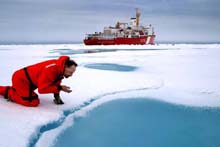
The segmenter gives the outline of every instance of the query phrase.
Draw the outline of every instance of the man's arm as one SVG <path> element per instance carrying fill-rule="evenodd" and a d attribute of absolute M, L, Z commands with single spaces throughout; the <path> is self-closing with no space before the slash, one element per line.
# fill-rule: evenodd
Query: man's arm
<path fill-rule="evenodd" d="M 39 77 L 38 82 L 38 92 L 42 94 L 49 93 L 59 93 L 62 88 L 60 88 L 60 84 L 62 79 L 62 76 L 59 80 L 58 78 L 59 78 L 58 72 L 56 66 L 52 66 L 48 68 L 46 68 L 44 69 Z"/>

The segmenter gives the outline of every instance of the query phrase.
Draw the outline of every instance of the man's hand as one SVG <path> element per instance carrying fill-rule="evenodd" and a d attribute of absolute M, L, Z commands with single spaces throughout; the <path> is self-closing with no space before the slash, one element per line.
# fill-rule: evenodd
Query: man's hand
<path fill-rule="evenodd" d="M 73 91 L 70 89 L 71 88 L 65 85 L 61 85 L 62 90 L 61 88 L 61 90 L 68 93 L 71 93 Z"/>

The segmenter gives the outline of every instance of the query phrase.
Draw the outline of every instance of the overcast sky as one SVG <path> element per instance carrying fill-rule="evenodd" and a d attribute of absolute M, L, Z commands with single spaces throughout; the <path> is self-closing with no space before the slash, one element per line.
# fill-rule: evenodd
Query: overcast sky
<path fill-rule="evenodd" d="M 220 0 L 0 0 L 0 43 L 9 43 L 54 42 L 64 42 L 69 43 L 77 41 L 82 41 L 86 33 L 92 33 L 96 31 L 102 31 L 105 26 L 114 26 L 117 21 L 129 22 L 130 17 L 135 17 L 135 8 L 140 8 L 141 12 L 141 24 L 144 25 L 152 24 L 154 26 L 156 35 L 156 41 L 197 41 L 220 42 Z"/>

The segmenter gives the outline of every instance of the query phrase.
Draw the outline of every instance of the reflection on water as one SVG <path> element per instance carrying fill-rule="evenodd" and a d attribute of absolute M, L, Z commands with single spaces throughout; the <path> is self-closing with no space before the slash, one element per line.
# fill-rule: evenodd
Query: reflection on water
<path fill-rule="evenodd" d="M 68 55 L 77 54 L 81 54 L 85 52 L 83 50 L 79 50 L 65 49 L 54 49 L 49 52 L 51 53 L 59 53 L 61 55 Z"/>
<path fill-rule="evenodd" d="M 115 48 L 109 49 L 71 49 L 65 48 L 62 48 L 58 49 L 52 49 L 49 53 L 53 54 L 54 53 L 58 53 L 60 57 L 60 55 L 66 55 L 81 54 L 96 53 L 109 52 L 124 51 L 145 51 L 160 50 L 171 50 L 169 49 L 156 49 L 158 48 L 150 49 L 152 48 L 144 49 L 113 49 Z"/>
<path fill-rule="evenodd" d="M 107 49 L 103 50 L 95 49 L 54 49 L 49 52 L 51 53 L 59 53 L 61 55 L 66 55 L 81 54 L 91 53 L 106 52 L 112 52 L 117 50 L 113 49 Z"/>
<path fill-rule="evenodd" d="M 102 105 L 89 112 L 87 116 L 83 118 L 78 118 L 74 120 L 75 122 L 73 126 L 69 128 L 58 137 L 55 147 L 68 147 L 72 146 L 79 147 L 152 147 L 220 147 L 220 126 L 219 128 L 220 120 L 220 109 L 214 108 L 198 108 L 179 106 L 157 101 L 142 99 L 129 99 L 127 100 L 118 100 L 109 102 Z"/>
<path fill-rule="evenodd" d="M 125 72 L 134 71 L 138 68 L 134 66 L 121 65 L 119 64 L 103 63 L 93 63 L 91 64 L 87 64 L 83 67 L 89 68 L 103 70 L 107 70 L 116 71 Z"/>

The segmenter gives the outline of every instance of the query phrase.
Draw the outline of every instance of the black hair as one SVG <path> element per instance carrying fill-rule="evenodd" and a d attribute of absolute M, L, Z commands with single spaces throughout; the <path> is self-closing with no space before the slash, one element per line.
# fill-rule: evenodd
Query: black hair
<path fill-rule="evenodd" d="M 73 60 L 70 59 L 66 60 L 65 65 L 65 66 L 70 67 L 73 65 L 76 67 L 79 65 Z"/>

